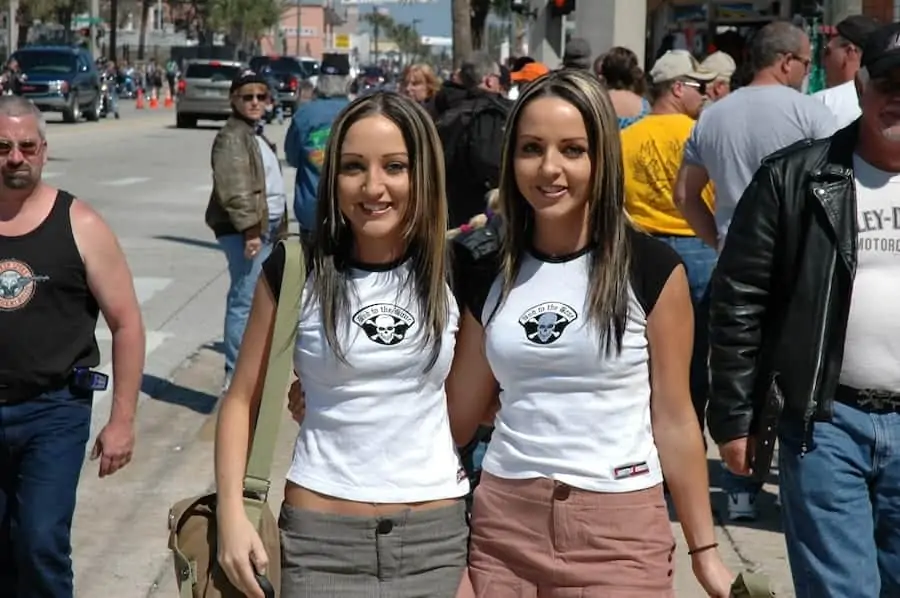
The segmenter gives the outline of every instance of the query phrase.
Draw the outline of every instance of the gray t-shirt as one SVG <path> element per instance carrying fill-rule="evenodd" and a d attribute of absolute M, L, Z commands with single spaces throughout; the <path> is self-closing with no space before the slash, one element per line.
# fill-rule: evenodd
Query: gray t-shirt
<path fill-rule="evenodd" d="M 723 99 L 704 108 L 684 149 L 684 162 L 705 167 L 715 187 L 716 205 L 715 217 L 721 245 L 724 240 L 736 206 L 746 188 L 765 157 L 800 140 L 825 138 L 833 134 L 837 128 L 834 115 L 823 103 L 786 86 L 778 85 L 760 85 L 740 88 Z"/>

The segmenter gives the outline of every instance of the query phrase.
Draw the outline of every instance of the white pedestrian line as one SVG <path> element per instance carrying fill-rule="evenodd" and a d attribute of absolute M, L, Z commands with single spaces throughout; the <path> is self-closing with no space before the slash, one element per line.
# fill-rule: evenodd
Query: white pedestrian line
<path fill-rule="evenodd" d="M 112 362 L 108 361 L 98 370 L 110 377 L 109 385 L 106 391 L 97 392 L 94 396 L 91 431 L 91 443 L 107 420 L 109 413 L 109 408 L 107 404 L 111 399 L 113 386 L 112 375 Z M 173 282 L 173 278 L 155 277 L 134 277 L 133 282 L 139 305 L 143 306 L 158 293 L 164 290 Z M 149 356 L 154 351 L 160 348 L 174 334 L 153 330 L 147 330 L 145 334 L 145 356 Z M 94 333 L 98 342 L 110 342 L 113 337 L 102 316 Z"/>
<path fill-rule="evenodd" d="M 159 292 L 165 289 L 173 282 L 173 278 L 151 277 L 134 277 L 133 281 L 139 304 L 143 305 Z"/>
<path fill-rule="evenodd" d="M 193 187 L 193 191 L 206 193 L 210 193 L 213 189 L 213 185 L 210 183 Z"/>
<path fill-rule="evenodd" d="M 93 447 L 96 437 L 109 418 L 110 408 L 108 404 L 112 397 L 113 383 L 113 369 L 112 362 L 108 362 L 98 370 L 109 377 L 109 383 L 106 390 L 95 393 L 93 399 L 91 429 L 91 437 L 89 441 L 89 450 Z M 145 355 L 149 355 L 163 345 L 173 334 L 157 331 L 147 331 L 145 341 Z M 97 339 L 101 341 L 101 330 L 97 330 Z M 106 333 L 111 338 L 107 328 Z"/>
<path fill-rule="evenodd" d="M 121 187 L 125 186 L 129 186 L 149 181 L 151 179 L 147 177 L 132 177 L 128 178 L 125 178 L 104 182 L 100 184 L 107 186 Z"/>
<path fill-rule="evenodd" d="M 41 177 L 41 178 L 45 180 L 50 179 L 57 178 L 64 175 L 64 173 L 60 172 L 47 171 L 43 171 Z"/>
<path fill-rule="evenodd" d="M 139 305 L 143 307 L 148 302 L 158 293 L 167 288 L 174 280 L 170 278 L 156 277 L 134 277 L 133 282 Z M 102 317 L 101 317 L 95 330 L 95 334 L 98 341 L 110 341 L 112 337 L 109 329 Z"/>

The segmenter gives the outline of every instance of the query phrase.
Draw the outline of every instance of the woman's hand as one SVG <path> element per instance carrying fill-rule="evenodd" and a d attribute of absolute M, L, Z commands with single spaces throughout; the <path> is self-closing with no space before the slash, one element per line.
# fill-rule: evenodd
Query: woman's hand
<path fill-rule="evenodd" d="M 710 549 L 692 556 L 692 569 L 697 580 L 711 598 L 729 598 L 731 594 L 731 588 L 735 578 L 723 562 L 717 549 Z"/>
<path fill-rule="evenodd" d="M 218 530 L 218 562 L 230 582 L 248 598 L 266 598 L 256 578 L 256 574 L 264 575 L 269 561 L 262 541 L 257 531 L 244 514 L 239 514 L 225 524 L 220 518 Z"/>
<path fill-rule="evenodd" d="M 302 424 L 305 416 L 305 394 L 302 389 L 299 379 L 291 384 L 288 395 L 289 400 L 288 404 L 288 408 L 291 413 L 293 418 L 298 424 Z"/>

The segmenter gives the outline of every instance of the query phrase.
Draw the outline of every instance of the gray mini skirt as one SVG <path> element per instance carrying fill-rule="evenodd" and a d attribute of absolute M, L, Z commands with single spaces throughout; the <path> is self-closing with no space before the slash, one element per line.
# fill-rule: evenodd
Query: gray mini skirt
<path fill-rule="evenodd" d="M 468 532 L 464 501 L 460 500 L 457 505 L 421 511 L 405 510 L 392 515 L 379 518 L 356 517 L 324 513 L 296 508 L 283 503 L 279 519 L 282 547 L 282 579 L 281 598 L 455 598 L 466 568 Z"/>

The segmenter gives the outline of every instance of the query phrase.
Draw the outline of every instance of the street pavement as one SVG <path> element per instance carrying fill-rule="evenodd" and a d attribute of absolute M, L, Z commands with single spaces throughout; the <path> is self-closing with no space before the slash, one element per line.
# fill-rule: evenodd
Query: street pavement
<path fill-rule="evenodd" d="M 225 261 L 202 218 L 211 188 L 209 150 L 219 123 L 192 130 L 174 129 L 174 110 L 134 111 L 133 102 L 123 102 L 122 120 L 72 125 L 56 123 L 53 114 L 48 120 L 49 159 L 44 178 L 94 205 L 116 232 L 128 258 L 144 316 L 147 333 L 147 361 L 137 424 L 137 445 L 133 463 L 109 479 L 98 480 L 96 463 L 86 461 L 80 485 L 73 538 L 77 598 L 126 598 L 173 597 L 177 595 L 167 540 L 167 509 L 179 499 L 213 489 L 212 453 L 216 403 L 222 379 L 221 333 L 227 280 Z M 769 575 L 780 597 L 792 595 L 777 514 L 770 493 L 761 498 L 762 519 L 752 527 L 721 525 L 716 530 L 724 559 L 734 571 L 757 570 Z M 277 513 L 283 490 L 281 482 L 291 456 L 296 427 L 286 416 L 279 439 L 270 502 Z M 672 523 L 678 546 L 673 573 L 679 598 L 703 597 L 693 577 L 679 525 Z M 105 392 L 95 399 L 91 444 L 109 414 L 110 396 Z M 97 329 L 106 371 L 110 371 L 110 333 L 102 322 Z M 270 126 L 268 136 L 282 147 L 285 127 Z M 713 452 L 710 457 L 714 488 L 719 463 Z M 285 167 L 287 189 L 293 188 L 293 170 Z M 714 505 L 724 508 L 719 491 L 714 490 Z"/>

